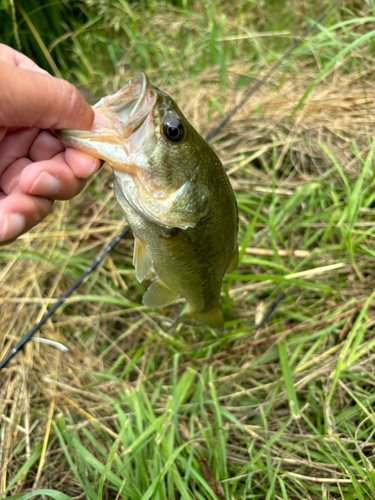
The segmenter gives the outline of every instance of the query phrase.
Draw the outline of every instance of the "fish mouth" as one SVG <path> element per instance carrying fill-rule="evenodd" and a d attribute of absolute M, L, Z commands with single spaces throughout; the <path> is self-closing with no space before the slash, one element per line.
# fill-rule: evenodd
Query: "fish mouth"
<path fill-rule="evenodd" d="M 154 111 L 158 101 L 158 96 L 165 94 L 153 87 L 143 72 L 137 72 L 133 79 L 115 94 L 101 99 L 93 108 L 102 119 L 100 123 L 96 125 L 94 130 L 77 130 L 65 129 L 56 132 L 65 146 L 70 146 L 105 161 L 113 168 L 115 177 L 116 195 L 121 205 L 125 201 L 136 211 L 145 218 L 158 225 L 168 227 L 178 227 L 185 229 L 195 226 L 196 221 L 185 217 L 178 212 L 178 207 L 181 200 L 185 198 L 192 184 L 191 179 L 177 185 L 167 187 L 156 185 L 143 169 L 143 164 L 147 163 L 148 156 L 154 149 L 157 137 L 155 133 Z"/>
<path fill-rule="evenodd" d="M 126 139 L 140 127 L 150 113 L 156 102 L 156 96 L 152 86 L 144 72 L 137 72 L 133 79 L 128 82 L 128 84 L 121 89 L 114 95 L 102 98 L 94 107 L 95 111 L 110 120 L 122 139 Z M 101 125 L 98 134 L 102 131 L 103 125 Z"/>
<path fill-rule="evenodd" d="M 103 98 L 92 107 L 98 115 L 100 123 L 96 124 L 94 130 L 77 130 L 67 129 L 56 131 L 65 146 L 71 146 L 106 161 L 115 169 L 130 172 L 125 158 L 129 156 L 132 145 L 130 138 L 144 123 L 151 114 L 157 100 L 156 92 L 144 72 L 139 71 L 128 83 L 115 94 Z"/>

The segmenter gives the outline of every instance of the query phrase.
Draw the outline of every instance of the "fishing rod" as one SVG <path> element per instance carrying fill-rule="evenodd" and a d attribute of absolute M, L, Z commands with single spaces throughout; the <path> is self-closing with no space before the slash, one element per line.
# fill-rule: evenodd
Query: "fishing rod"
<path fill-rule="evenodd" d="M 39 340 L 32 336 L 43 325 L 48 318 L 52 316 L 55 312 L 82 282 L 98 265 L 117 244 L 130 229 L 128 225 L 123 228 L 121 233 L 112 240 L 94 260 L 83 272 L 79 277 L 44 315 L 41 319 L 16 345 L 0 363 L 0 371 L 13 357 L 19 351 L 31 340 Z M 248 100 L 275 72 L 291 55 L 297 48 L 309 35 L 328 15 L 342 0 L 335 0 L 314 22 L 302 35 L 300 38 L 297 38 L 291 47 L 270 69 L 245 95 L 238 105 L 237 105 L 230 111 L 213 131 L 209 133 L 205 140 L 209 142 L 221 131 L 230 120 L 245 104 Z M 257 330 L 267 322 L 277 305 L 284 295 L 280 292 L 263 318 L 255 327 Z M 64 350 L 64 347 L 59 344 L 58 347 Z"/>
<path fill-rule="evenodd" d="M 73 292 L 81 283 L 98 265 L 117 244 L 130 229 L 130 226 L 125 226 L 119 235 L 115 237 L 83 272 L 75 282 L 64 292 L 53 306 L 48 310 L 37 324 L 26 334 L 0 363 L 0 370 L 8 363 L 17 352 L 23 348 L 26 343 L 33 339 L 33 336 L 37 330 L 41 327 L 48 318 L 53 315 L 58 308 Z M 60 349 L 64 350 L 64 346 L 59 347 Z"/>

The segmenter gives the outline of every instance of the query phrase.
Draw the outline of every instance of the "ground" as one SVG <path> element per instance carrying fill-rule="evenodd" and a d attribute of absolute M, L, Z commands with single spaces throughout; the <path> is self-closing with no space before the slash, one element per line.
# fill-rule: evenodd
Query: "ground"
<path fill-rule="evenodd" d="M 291 57 L 233 118 L 212 142 L 230 177 L 238 201 L 240 260 L 238 270 L 224 278 L 222 302 L 227 323 L 223 331 L 211 330 L 191 321 L 169 329 L 183 307 L 183 300 L 158 312 L 140 305 L 148 281 L 138 284 L 132 264 L 133 236 L 129 233 L 37 334 L 68 346 L 69 354 L 33 341 L 1 373 L 0 400 L 0 490 L 4 498 L 107 499 L 333 499 L 358 500 L 375 498 L 374 414 L 375 294 L 374 93 L 374 11 L 371 3 L 360 5 L 347 1 L 337 6 Z M 66 35 L 73 64 L 62 73 L 81 87 L 89 100 L 114 91 L 140 69 L 148 68 L 149 79 L 173 96 L 185 114 L 205 137 L 316 17 L 319 9 L 306 12 L 302 2 L 272 6 L 253 1 L 231 10 L 220 2 L 166 3 L 156 11 L 153 2 L 141 6 L 119 2 L 104 11 L 95 3 L 102 24 L 95 33 L 97 43 L 108 43 L 108 54 L 93 55 L 90 27 Z M 50 216 L 34 230 L 0 251 L 1 314 L 0 359 L 32 327 L 126 223 L 113 195 L 112 171 L 105 166 L 80 196 L 69 202 L 56 203 Z M 255 327 L 280 291 L 286 294 L 271 317 L 261 329 Z M 177 50 L 180 40 L 186 41 L 181 56 Z M 104 60 L 115 68 L 103 71 Z"/>

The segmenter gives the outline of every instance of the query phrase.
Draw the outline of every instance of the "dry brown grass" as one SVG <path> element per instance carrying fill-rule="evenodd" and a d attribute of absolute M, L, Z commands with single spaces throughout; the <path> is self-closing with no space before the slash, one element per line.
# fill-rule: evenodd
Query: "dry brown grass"
<path fill-rule="evenodd" d="M 68 345 L 71 353 L 65 354 L 48 346 L 32 342 L 1 373 L 0 400 L 0 492 L 4 492 L 7 485 L 38 446 L 42 447 L 42 454 L 12 489 L 13 494 L 43 487 L 61 490 L 77 499 L 84 498 L 50 424 L 61 414 L 69 415 L 73 427 L 94 427 L 100 434 L 116 437 L 116 416 L 103 394 L 115 397 L 118 392 L 144 385 L 151 393 L 159 377 L 168 377 L 172 370 L 167 347 L 172 345 L 184 353 L 181 368 L 215 366 L 218 384 L 227 388 L 218 398 L 224 407 L 243 422 L 249 436 L 263 444 L 280 428 L 288 411 L 285 392 L 280 392 L 275 401 L 274 419 L 268 430 L 249 425 L 246 418 L 259 412 L 259 408 L 236 406 L 248 390 L 266 398 L 280 381 L 273 374 L 279 369 L 277 359 L 257 365 L 263 354 L 279 341 L 305 325 L 303 321 L 305 303 L 300 304 L 300 319 L 286 320 L 281 331 L 270 326 L 260 338 L 251 334 L 251 325 L 260 300 L 247 301 L 249 289 L 259 291 L 265 286 L 263 282 L 233 284 L 235 317 L 242 318 L 251 335 L 235 337 L 229 346 L 197 361 L 192 354 L 195 347 L 211 338 L 186 326 L 175 339 L 164 327 L 171 321 L 160 313 L 150 313 L 141 304 L 142 287 L 136 284 L 131 264 L 133 241 L 128 235 L 56 314 L 43 327 L 39 335 Z M 237 193 L 272 193 L 272 160 L 276 155 L 277 189 L 287 200 L 301 186 L 324 174 L 333 164 L 318 144 L 326 144 L 349 178 L 357 179 L 358 163 L 351 146 L 354 138 L 364 159 L 375 131 L 372 68 L 348 76 L 335 69 L 316 87 L 295 117 L 289 120 L 293 108 L 315 75 L 301 67 L 300 77 L 286 79 L 280 91 L 271 83 L 264 86 L 244 107 L 213 143 L 222 159 Z M 105 167 L 81 195 L 71 202 L 57 203 L 49 217 L 34 230 L 2 250 L 1 295 L 0 358 L 4 357 L 12 347 L 42 316 L 100 250 L 121 230 L 124 222 L 112 194 L 111 172 Z M 328 377 L 334 369 L 348 333 L 373 284 L 356 276 L 347 258 L 341 262 L 334 251 L 311 258 L 305 249 L 308 265 L 300 269 L 308 273 L 309 267 L 334 265 L 317 280 L 321 284 L 328 284 L 341 272 L 350 289 L 343 287 L 341 297 L 324 298 L 316 309 L 316 323 L 311 329 L 311 334 L 339 320 L 344 323 L 333 346 L 329 337 L 309 360 L 297 367 L 295 383 L 297 392 L 303 392 L 313 379 L 324 377 L 327 383 L 322 392 L 329 391 Z M 207 123 L 205 111 L 210 97 L 216 97 L 226 113 L 241 100 L 246 90 L 219 92 L 216 72 L 208 71 L 199 78 L 196 91 L 192 92 L 187 81 L 169 90 L 194 125 L 205 135 L 220 118 L 213 112 L 213 123 Z M 344 485 L 351 480 L 331 466 L 306 459 L 305 470 L 324 485 L 324 478 L 333 478 Z M 234 425 L 229 431 L 228 461 L 239 464 L 246 464 L 249 456 Z M 280 460 L 296 480 L 303 461 L 294 451 L 288 455 L 276 442 L 270 449 L 274 460 Z M 147 344 L 126 377 L 98 377 L 121 358 L 120 371 L 131 361 L 127 353 L 135 353 Z M 307 429 L 297 422 L 287 431 L 290 442 L 308 437 Z M 374 354 L 370 349 L 358 368 L 371 377 Z M 342 411 L 352 404 L 343 382 L 337 388 Z M 253 363 L 251 378 L 260 381 L 258 388 L 246 382 L 245 370 Z M 144 374 L 150 357 L 159 365 L 154 375 Z M 367 322 L 370 331 L 375 323 L 374 306 L 372 301 Z M 229 68 L 233 83 L 241 67 L 239 63 Z M 162 411 L 166 404 L 161 396 L 155 405 L 156 411 Z M 259 265 L 243 265 L 253 273 L 261 272 Z M 373 267 L 370 257 L 363 257 L 362 273 L 367 265 Z M 180 306 L 174 306 L 166 312 L 176 318 Z M 264 256 L 273 248 L 268 238 L 268 248 L 263 246 Z M 355 297 L 358 301 L 345 306 L 345 301 Z M 225 366 L 241 367 L 226 373 Z M 181 420 L 181 432 L 187 432 L 186 424 Z M 241 221 L 248 221 L 248 214 L 241 214 Z M 256 231 L 262 232 L 264 225 L 259 224 Z M 341 183 L 334 174 L 334 183 Z M 372 445 L 371 440 L 361 448 Z"/>

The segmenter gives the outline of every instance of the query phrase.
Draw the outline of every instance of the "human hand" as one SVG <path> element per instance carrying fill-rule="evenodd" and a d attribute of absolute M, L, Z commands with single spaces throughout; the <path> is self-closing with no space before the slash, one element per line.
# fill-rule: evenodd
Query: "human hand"
<path fill-rule="evenodd" d="M 98 170 L 102 162 L 72 148 L 65 149 L 62 142 L 49 130 L 67 128 L 91 130 L 94 122 L 94 111 L 72 84 L 51 76 L 27 57 L 5 45 L 0 43 L 0 229 L 0 244 L 9 243 L 41 221 L 49 213 L 54 200 L 64 200 L 72 198 L 82 190 L 88 177 Z"/>

